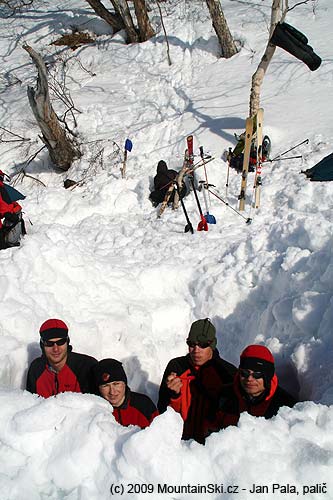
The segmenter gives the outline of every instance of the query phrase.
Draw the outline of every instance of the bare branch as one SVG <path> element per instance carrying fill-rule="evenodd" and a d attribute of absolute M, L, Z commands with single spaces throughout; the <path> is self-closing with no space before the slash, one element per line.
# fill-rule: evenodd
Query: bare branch
<path fill-rule="evenodd" d="M 30 138 L 26 138 L 19 136 L 21 135 L 16 134 L 9 130 L 4 127 L 0 126 L 0 129 L 4 130 L 7 133 L 15 137 L 17 137 L 17 139 L 7 140 L 3 139 L 1 134 L 0 138 L 0 142 L 6 143 L 13 142 L 23 142 L 30 141 Z"/>
<path fill-rule="evenodd" d="M 170 56 L 170 51 L 168 38 L 166 30 L 164 23 L 162 12 L 160 4 L 158 0 L 156 0 L 156 3 L 158 7 L 161 21 L 161 23 L 163 30 L 167 46 L 167 53 L 169 67 L 172 64 Z"/>
<path fill-rule="evenodd" d="M 289 12 L 298 6 L 302 4 L 306 4 L 311 0 L 305 0 L 297 3 L 293 6 L 287 9 L 288 13 Z"/>

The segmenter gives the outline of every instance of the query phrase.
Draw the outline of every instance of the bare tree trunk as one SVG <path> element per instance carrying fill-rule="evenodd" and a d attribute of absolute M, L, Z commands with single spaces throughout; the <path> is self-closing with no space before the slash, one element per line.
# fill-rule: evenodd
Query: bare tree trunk
<path fill-rule="evenodd" d="M 161 22 L 167 46 L 167 55 L 169 67 L 172 64 L 170 56 L 170 50 L 168 38 L 164 22 L 161 8 L 160 3 L 161 0 L 156 0 L 156 1 L 159 11 Z"/>
<path fill-rule="evenodd" d="M 226 58 L 230 58 L 237 53 L 237 49 L 229 29 L 219 0 L 206 0 L 207 5 L 211 16 L 213 26 L 218 37 L 222 52 L 222 57 Z"/>
<path fill-rule="evenodd" d="M 257 112 L 260 106 L 260 95 L 261 87 L 265 74 L 276 49 L 276 46 L 271 44 L 269 40 L 267 46 L 256 71 L 253 75 L 250 95 L 249 114 L 250 117 L 254 116 Z M 285 0 L 285 5 L 282 11 L 282 6 L 283 0 L 273 0 L 271 14 L 271 20 L 269 38 L 270 40 L 276 26 L 279 22 L 284 20 L 288 9 L 288 0 Z"/>
<path fill-rule="evenodd" d="M 89 5 L 90 5 L 97 15 L 107 22 L 113 29 L 115 33 L 119 31 L 124 28 L 124 24 L 121 17 L 118 12 L 116 15 L 110 13 L 99 0 L 86 0 Z"/>
<path fill-rule="evenodd" d="M 127 37 L 128 43 L 139 43 L 139 37 L 134 25 L 132 17 L 126 0 L 111 0 L 114 7 L 117 12 L 121 15 L 124 25 Z"/>
<path fill-rule="evenodd" d="M 155 33 L 150 23 L 150 22 L 147 10 L 146 1 L 144 0 L 134 0 L 134 4 L 135 12 L 138 24 L 140 36 L 140 41 L 142 42 L 146 41 L 156 34 Z"/>
<path fill-rule="evenodd" d="M 26 43 L 23 47 L 29 54 L 38 70 L 38 74 L 36 90 L 32 87 L 28 87 L 27 92 L 30 105 L 39 126 L 42 132 L 42 140 L 48 149 L 52 162 L 60 168 L 64 170 L 68 170 L 74 160 L 81 157 L 81 153 L 75 140 L 68 138 L 65 131 L 60 125 L 56 114 L 54 111 L 50 102 L 46 67 L 41 55 L 36 52 Z"/>

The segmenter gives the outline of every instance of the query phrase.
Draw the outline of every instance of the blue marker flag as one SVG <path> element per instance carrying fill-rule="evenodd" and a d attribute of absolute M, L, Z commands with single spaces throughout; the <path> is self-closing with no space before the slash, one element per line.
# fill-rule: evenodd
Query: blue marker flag
<path fill-rule="evenodd" d="M 125 150 L 131 152 L 133 145 L 131 140 L 127 138 L 125 142 Z"/>

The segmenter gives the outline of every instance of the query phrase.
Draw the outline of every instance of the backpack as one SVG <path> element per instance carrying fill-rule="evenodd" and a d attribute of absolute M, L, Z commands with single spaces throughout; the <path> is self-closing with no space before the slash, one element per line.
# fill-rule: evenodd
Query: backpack
<path fill-rule="evenodd" d="M 229 150 L 228 159 L 230 167 L 235 169 L 238 173 L 242 172 L 243 168 L 243 161 L 244 155 L 243 150 L 239 151 L 242 143 L 244 149 L 244 142 L 242 136 L 233 151 Z M 251 144 L 250 156 L 249 163 L 249 172 L 254 172 L 256 167 L 257 159 L 257 148 L 254 139 Z M 269 137 L 266 134 L 263 139 L 262 146 L 262 161 L 269 159 L 270 152 L 271 148 L 271 142 Z"/>
<path fill-rule="evenodd" d="M 4 236 L 4 240 L 6 247 L 20 246 L 21 237 L 25 235 L 26 233 L 25 223 L 22 214 L 21 210 L 14 214 L 8 214 L 13 217 L 6 217 L 3 222 L 2 229 Z"/>

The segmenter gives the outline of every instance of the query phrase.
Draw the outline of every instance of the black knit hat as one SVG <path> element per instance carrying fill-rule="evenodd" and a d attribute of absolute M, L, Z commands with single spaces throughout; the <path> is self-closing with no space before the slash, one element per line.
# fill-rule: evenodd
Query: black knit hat
<path fill-rule="evenodd" d="M 157 173 L 166 173 L 168 169 L 167 170 L 167 165 L 165 161 L 164 160 L 160 160 L 158 163 L 157 168 Z"/>
<path fill-rule="evenodd" d="M 274 358 L 272 354 L 268 348 L 262 345 L 250 345 L 245 348 L 240 357 L 240 363 L 239 367 L 245 369 L 249 369 L 253 371 L 258 371 L 262 372 L 266 388 L 269 388 L 272 377 L 273 378 L 275 371 Z"/>
<path fill-rule="evenodd" d="M 115 359 L 107 358 L 109 359 L 104 359 L 98 362 L 98 363 L 94 368 L 94 374 L 96 385 L 100 386 L 111 382 L 118 381 L 123 381 L 127 386 L 127 377 L 123 368 L 122 363 Z"/>
<path fill-rule="evenodd" d="M 62 320 L 56 319 L 49 319 L 41 325 L 39 332 L 42 341 L 48 340 L 56 338 L 68 338 L 68 328 L 66 324 Z"/>
<path fill-rule="evenodd" d="M 216 331 L 215 327 L 211 322 L 209 318 L 200 319 L 192 323 L 187 341 L 199 343 L 208 343 L 212 349 L 215 349 L 217 344 L 216 335 Z"/>

